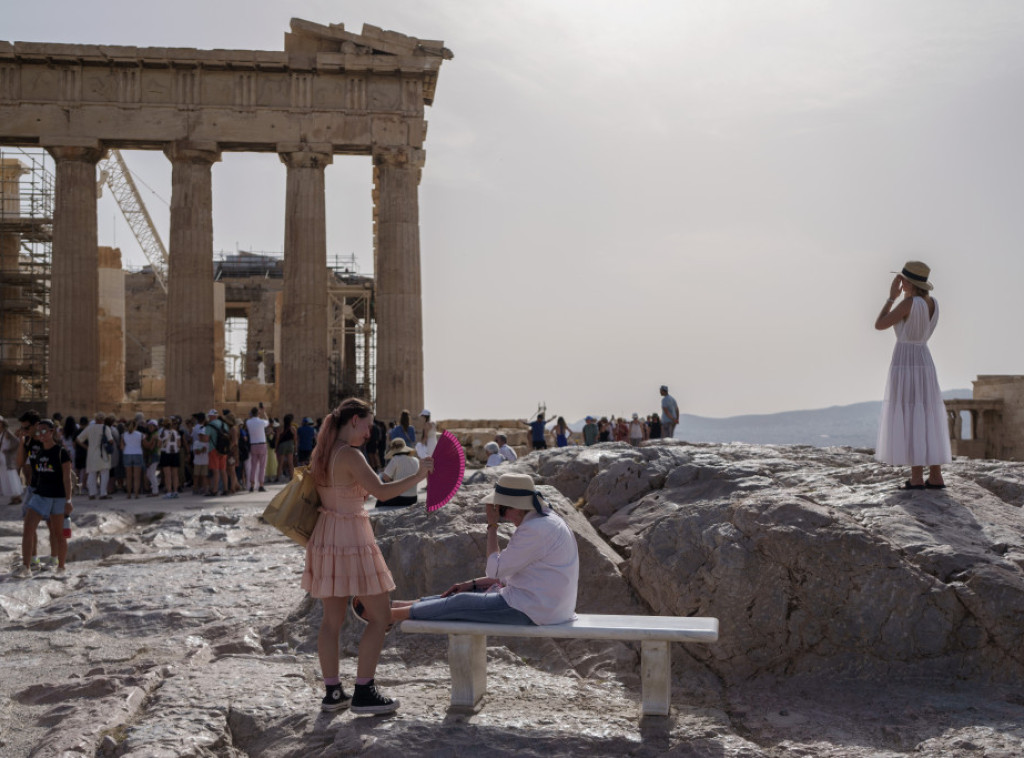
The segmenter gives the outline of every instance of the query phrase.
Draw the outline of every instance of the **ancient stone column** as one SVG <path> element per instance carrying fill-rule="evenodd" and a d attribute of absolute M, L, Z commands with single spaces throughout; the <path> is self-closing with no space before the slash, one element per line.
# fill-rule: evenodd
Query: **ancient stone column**
<path fill-rule="evenodd" d="M 276 380 L 278 395 L 275 413 L 317 416 L 329 411 L 327 273 L 324 169 L 333 159 L 330 146 L 310 147 L 280 145 L 279 152 L 287 168 L 284 258 L 284 276 L 280 325 L 281 333 L 281 351 L 277 357 L 280 369 Z"/>
<path fill-rule="evenodd" d="M 113 410 L 99 408 L 99 307 L 96 166 L 103 153 L 98 143 L 81 146 L 46 146 L 55 160 L 55 194 L 51 278 L 48 380 L 48 411 L 77 416 L 93 414 L 99 410 Z"/>
<path fill-rule="evenodd" d="M 377 344 L 376 353 L 376 415 L 384 420 L 397 419 L 404 407 L 416 415 L 423 406 L 423 343 L 418 205 L 418 186 L 425 153 L 415 147 L 374 152 L 374 168 L 376 231 L 375 259 Z"/>
<path fill-rule="evenodd" d="M 99 362 L 100 370 L 98 396 L 101 408 L 112 410 L 125 401 L 125 295 L 124 274 L 120 248 L 98 247 L 98 288 Z"/>
<path fill-rule="evenodd" d="M 215 341 L 214 324 L 212 194 L 212 164 L 221 159 L 215 143 L 175 143 L 165 147 L 165 153 L 172 163 L 172 187 L 170 233 L 168 256 L 168 298 L 166 352 L 166 413 L 184 415 L 209 409 L 214 400 Z"/>

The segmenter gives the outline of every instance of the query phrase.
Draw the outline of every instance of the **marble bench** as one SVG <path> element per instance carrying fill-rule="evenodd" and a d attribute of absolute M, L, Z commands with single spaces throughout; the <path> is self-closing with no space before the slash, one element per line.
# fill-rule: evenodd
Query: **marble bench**
<path fill-rule="evenodd" d="M 545 638 L 606 639 L 641 642 L 642 715 L 668 715 L 671 691 L 671 659 L 669 646 L 671 642 L 709 643 L 718 641 L 718 618 L 579 614 L 574 621 L 545 626 L 491 624 L 465 621 L 407 620 L 401 623 L 402 631 L 410 633 L 447 634 L 449 638 L 449 662 L 452 681 L 451 706 L 459 708 L 476 709 L 486 690 L 486 636 Z"/>

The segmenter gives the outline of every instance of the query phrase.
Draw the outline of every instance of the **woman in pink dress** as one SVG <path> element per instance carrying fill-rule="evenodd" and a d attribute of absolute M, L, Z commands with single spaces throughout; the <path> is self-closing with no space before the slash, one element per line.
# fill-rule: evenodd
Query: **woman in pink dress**
<path fill-rule="evenodd" d="M 351 398 L 344 401 L 324 419 L 311 460 L 311 469 L 321 502 L 320 517 L 307 545 L 302 587 L 323 603 L 323 617 L 318 638 L 318 652 L 326 689 L 321 709 L 334 712 L 350 705 L 353 713 L 383 714 L 397 710 L 399 702 L 380 693 L 374 684 L 374 675 L 390 620 L 390 593 L 396 586 L 375 540 L 364 503 L 369 493 L 381 501 L 396 497 L 426 477 L 433 469 L 433 459 L 424 459 L 417 473 L 404 479 L 383 484 L 358 449 L 369 439 L 373 420 L 372 408 L 360 400 Z M 339 637 L 350 597 L 360 596 L 367 622 L 360 642 L 354 695 L 350 698 L 345 694 L 339 678 Z"/>

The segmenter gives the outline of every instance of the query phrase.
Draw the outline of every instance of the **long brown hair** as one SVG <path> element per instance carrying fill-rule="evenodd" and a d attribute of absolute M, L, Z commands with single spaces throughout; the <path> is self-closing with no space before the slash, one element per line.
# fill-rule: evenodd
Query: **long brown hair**
<path fill-rule="evenodd" d="M 311 458 L 310 469 L 315 482 L 320 485 L 325 486 L 330 484 L 330 474 L 329 467 L 340 429 L 354 417 L 364 418 L 372 414 L 372 408 L 365 402 L 357 398 L 348 398 L 329 414 L 322 423 Z"/>

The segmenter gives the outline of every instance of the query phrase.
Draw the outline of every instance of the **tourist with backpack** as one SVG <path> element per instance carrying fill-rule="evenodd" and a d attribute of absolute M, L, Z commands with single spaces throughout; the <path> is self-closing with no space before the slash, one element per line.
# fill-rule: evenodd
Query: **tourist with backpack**
<path fill-rule="evenodd" d="M 215 496 L 222 492 L 227 493 L 228 483 L 226 470 L 228 454 L 230 449 L 230 432 L 228 428 L 220 418 L 219 410 L 212 409 L 208 412 L 205 433 L 209 438 L 209 464 L 210 482 L 208 496 Z"/>

